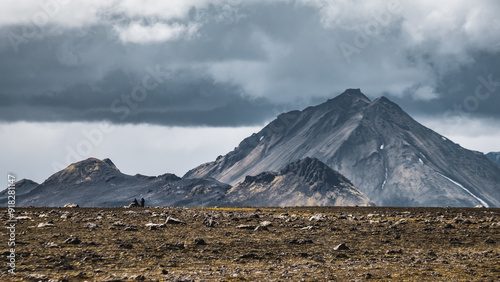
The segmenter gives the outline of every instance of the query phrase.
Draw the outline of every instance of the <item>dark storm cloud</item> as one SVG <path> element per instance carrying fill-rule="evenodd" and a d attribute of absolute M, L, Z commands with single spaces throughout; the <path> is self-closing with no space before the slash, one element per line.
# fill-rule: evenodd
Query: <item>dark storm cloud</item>
<path fill-rule="evenodd" d="M 462 2 L 452 6 L 448 3 L 427 6 L 412 2 L 386 1 L 372 1 L 363 8 L 349 2 L 294 1 L 226 3 L 206 0 L 191 6 L 181 1 L 168 4 L 179 8 L 159 7 L 158 12 L 143 5 L 131 6 L 118 2 L 110 6 L 103 4 L 89 20 L 81 17 L 73 21 L 62 13 L 54 15 L 53 20 L 28 39 L 22 37 L 27 25 L 8 17 L 9 23 L 0 25 L 0 121 L 88 121 L 107 120 L 117 123 L 147 123 L 190 126 L 202 125 L 235 126 L 258 124 L 276 115 L 278 109 L 300 107 L 332 97 L 347 88 L 359 88 L 372 98 L 385 94 L 412 114 L 441 116 L 461 102 L 469 114 L 499 118 L 500 93 L 493 93 L 486 98 L 473 100 L 475 90 L 480 82 L 479 77 L 500 81 L 497 25 L 484 26 L 486 19 L 495 21 L 498 3 L 487 1 L 475 6 Z"/>
<path fill-rule="evenodd" d="M 392 99 L 409 112 L 416 115 L 432 115 L 441 119 L 445 122 L 453 123 L 457 121 L 457 118 L 484 117 L 500 118 L 500 113 L 499 109 L 500 103 L 500 54 L 494 53 L 481 53 L 474 54 L 474 62 L 466 65 L 454 71 L 446 73 L 439 81 L 436 91 L 441 96 L 431 102 L 427 101 L 416 101 L 412 99 L 395 97 Z"/>
<path fill-rule="evenodd" d="M 233 55 L 227 50 L 219 54 L 207 52 L 203 47 L 198 53 L 193 44 L 155 44 L 151 46 L 121 44 L 111 30 L 102 26 L 97 26 L 87 30 L 71 30 L 59 35 L 51 35 L 39 40 L 33 40 L 21 46 L 20 54 L 16 55 L 6 46 L 9 43 L 4 41 L 1 56 L 3 62 L 0 66 L 0 98 L 1 104 L 0 119 L 7 121 L 25 120 L 30 121 L 88 121 L 107 120 L 118 123 L 147 123 L 190 126 L 202 125 L 221 126 L 235 126 L 261 123 L 272 116 L 274 107 L 266 98 L 249 97 L 240 86 L 227 82 L 218 82 L 201 67 L 169 67 L 186 54 L 188 61 L 212 60 L 214 56 L 253 58 L 260 57 L 258 45 L 245 51 L 239 50 L 238 45 L 245 46 L 244 39 L 233 39 L 231 50 L 235 50 Z M 216 50 L 216 43 L 210 43 L 212 49 Z M 144 87 L 144 78 L 148 87 Z"/>

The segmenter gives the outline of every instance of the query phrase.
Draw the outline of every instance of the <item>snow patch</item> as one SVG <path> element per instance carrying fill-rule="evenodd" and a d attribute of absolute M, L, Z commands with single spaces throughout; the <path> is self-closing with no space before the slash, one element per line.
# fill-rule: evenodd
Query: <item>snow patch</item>
<path fill-rule="evenodd" d="M 438 172 L 439 176 L 440 175 L 454 184 L 458 186 L 468 193 L 477 200 L 484 206 L 488 208 L 489 206 L 486 202 L 475 195 L 459 183 L 442 174 Z"/>
<path fill-rule="evenodd" d="M 259 139 L 259 141 L 262 141 L 264 137 L 265 136 L 261 136 Z"/>
<path fill-rule="evenodd" d="M 384 149 L 384 145 L 383 143 L 380 147 L 380 150 L 383 150 Z"/>
<path fill-rule="evenodd" d="M 384 189 L 387 182 L 388 171 L 386 166 L 385 171 L 385 177 L 381 187 L 382 191 Z"/>
<path fill-rule="evenodd" d="M 442 136 L 442 138 L 441 136 L 442 140 L 447 141 L 448 139 Z"/>
<path fill-rule="evenodd" d="M 424 164 L 424 161 L 423 163 L 422 159 L 419 158 L 419 162 L 422 164 Z"/>

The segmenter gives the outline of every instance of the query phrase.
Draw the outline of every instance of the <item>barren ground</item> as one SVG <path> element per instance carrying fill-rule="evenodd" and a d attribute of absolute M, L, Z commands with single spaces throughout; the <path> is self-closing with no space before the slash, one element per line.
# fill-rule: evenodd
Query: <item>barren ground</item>
<path fill-rule="evenodd" d="M 0 275 L 0 280 L 67 281 L 134 281 L 138 280 L 199 281 L 280 281 L 371 280 L 398 281 L 402 280 L 465 281 L 500 281 L 500 209 L 348 207 L 297 207 L 293 208 L 51 208 L 19 208 L 15 214 L 19 217 L 16 227 L 16 275 L 7 274 L 8 232 L 2 232 L 4 266 Z M 164 224 L 168 216 L 184 222 L 186 224 Z M 320 213 L 325 216 L 317 221 L 309 218 Z M 266 220 L 270 226 L 254 230 Z M 348 249 L 334 250 L 342 242 Z M 9 216 L 4 212 L 2 221 L 7 222 Z M 149 228 L 148 223 L 158 224 Z"/>

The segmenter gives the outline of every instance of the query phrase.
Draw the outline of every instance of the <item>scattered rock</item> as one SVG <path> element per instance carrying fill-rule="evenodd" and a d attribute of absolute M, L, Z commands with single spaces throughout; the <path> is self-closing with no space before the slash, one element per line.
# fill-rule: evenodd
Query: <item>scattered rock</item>
<path fill-rule="evenodd" d="M 92 230 L 98 227 L 98 225 L 93 223 L 86 223 L 84 227 L 85 228 L 86 228 L 90 230 Z"/>
<path fill-rule="evenodd" d="M 46 275 L 33 273 L 33 274 L 26 275 L 28 279 L 32 279 L 38 281 L 43 281 L 48 280 L 48 277 Z"/>
<path fill-rule="evenodd" d="M 137 275 L 133 275 L 129 277 L 130 280 L 134 280 L 141 281 L 145 280 L 145 277 L 141 274 L 135 274 Z"/>
<path fill-rule="evenodd" d="M 137 226 L 133 225 L 127 225 L 124 229 L 124 231 L 136 231 L 138 230 Z"/>
<path fill-rule="evenodd" d="M 320 213 L 318 214 L 317 214 L 309 218 L 309 221 L 323 222 L 327 220 L 327 217 Z"/>
<path fill-rule="evenodd" d="M 205 245 L 207 244 L 203 238 L 197 238 L 194 240 L 195 244 L 196 245 Z"/>
<path fill-rule="evenodd" d="M 39 223 L 37 227 L 39 228 L 52 227 L 57 227 L 53 224 L 48 222 L 44 223 Z"/>
<path fill-rule="evenodd" d="M 485 208 L 485 206 L 483 205 L 476 205 L 475 208 Z"/>
<path fill-rule="evenodd" d="M 245 254 L 244 254 L 240 256 L 239 256 L 237 260 L 240 259 L 260 259 L 260 257 L 256 254 L 250 252 Z"/>
<path fill-rule="evenodd" d="M 45 247 L 52 248 L 57 248 L 59 247 L 56 243 L 52 242 L 48 242 L 44 244 Z"/>
<path fill-rule="evenodd" d="M 123 244 L 119 244 L 118 247 L 121 248 L 128 249 L 132 249 L 133 247 L 133 245 L 128 243 L 121 243 Z"/>
<path fill-rule="evenodd" d="M 495 244 L 495 240 L 490 237 L 487 237 L 484 242 L 490 244 Z"/>
<path fill-rule="evenodd" d="M 157 249 L 164 250 L 175 250 L 184 249 L 185 247 L 184 243 L 182 242 L 178 242 L 174 244 L 169 244 L 165 243 L 158 247 L 160 248 Z"/>
<path fill-rule="evenodd" d="M 349 248 L 343 243 L 340 244 L 333 248 L 333 250 L 337 251 L 340 250 L 349 250 Z"/>
<path fill-rule="evenodd" d="M 333 256 L 336 258 L 338 258 L 343 259 L 348 258 L 347 254 L 343 253 L 339 253 L 341 252 L 337 253 Z"/>
<path fill-rule="evenodd" d="M 254 213 L 250 214 L 249 213 L 248 218 L 252 219 L 250 218 L 260 218 L 260 216 L 258 214 Z"/>
<path fill-rule="evenodd" d="M 261 226 L 267 227 L 272 226 L 272 222 L 270 221 L 264 221 L 260 223 L 260 227 Z"/>
<path fill-rule="evenodd" d="M 258 226 L 253 230 L 256 231 L 264 231 L 269 229 L 265 226 L 260 226 L 262 225 Z"/>
<path fill-rule="evenodd" d="M 149 228 L 151 230 L 155 230 L 159 228 L 166 227 L 166 226 L 167 225 L 163 224 L 148 223 L 144 225 Z"/>
<path fill-rule="evenodd" d="M 68 203 L 63 206 L 65 208 L 78 208 L 79 206 L 79 205 L 72 203 Z"/>
<path fill-rule="evenodd" d="M 167 217 L 166 222 L 164 223 L 169 224 L 186 224 L 186 223 L 182 221 L 171 217 Z"/>
<path fill-rule="evenodd" d="M 162 269 L 162 271 L 161 271 L 163 275 L 167 275 L 169 273 L 167 269 Z"/>
<path fill-rule="evenodd" d="M 237 229 L 241 229 L 256 230 L 254 229 L 258 226 L 252 225 L 240 225 L 236 226 Z"/>
<path fill-rule="evenodd" d="M 62 219 L 68 219 L 72 217 L 71 213 L 67 212 L 63 214 L 59 217 Z"/>
<path fill-rule="evenodd" d="M 64 242 L 66 244 L 80 244 L 81 242 L 81 240 L 75 236 L 71 235 L 71 236 L 67 238 Z"/>
<path fill-rule="evenodd" d="M 119 227 L 124 226 L 127 225 L 121 221 L 117 221 L 113 223 L 112 226 L 121 226 Z"/>
<path fill-rule="evenodd" d="M 49 222 L 40 222 L 37 227 L 43 228 L 44 227 L 56 227 L 53 223 Z"/>
<path fill-rule="evenodd" d="M 446 229 L 454 229 L 455 227 L 450 223 L 448 223 L 444 225 L 443 228 Z"/>
<path fill-rule="evenodd" d="M 388 250 L 384 253 L 387 255 L 394 254 L 400 254 L 402 253 L 402 249 L 397 249 L 399 250 Z"/>
<path fill-rule="evenodd" d="M 313 242 L 312 240 L 308 239 L 285 239 L 283 240 L 285 243 L 292 244 L 302 245 L 305 244 L 312 244 Z"/>
<path fill-rule="evenodd" d="M 203 221 L 203 225 L 204 224 L 208 227 L 215 227 L 215 225 L 219 224 L 211 218 L 213 217 L 205 217 Z"/>

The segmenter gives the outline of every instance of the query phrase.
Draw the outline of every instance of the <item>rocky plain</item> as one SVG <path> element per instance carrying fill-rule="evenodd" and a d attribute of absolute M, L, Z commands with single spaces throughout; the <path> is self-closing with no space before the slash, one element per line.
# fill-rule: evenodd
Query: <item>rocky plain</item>
<path fill-rule="evenodd" d="M 15 276 L 4 267 L 0 275 L 1 281 L 281 281 L 500 281 L 500 209 L 476 208 L 402 208 L 380 207 L 301 207 L 279 208 L 233 208 L 223 207 L 201 208 L 19 208 L 16 212 L 17 217 L 15 242 L 16 262 Z M 1 234 L 5 246 L 2 254 L 6 264 L 9 253 L 7 243 L 9 234 L 5 232 Z M 6 223 L 9 215 L 5 213 L 1 215 Z"/>

